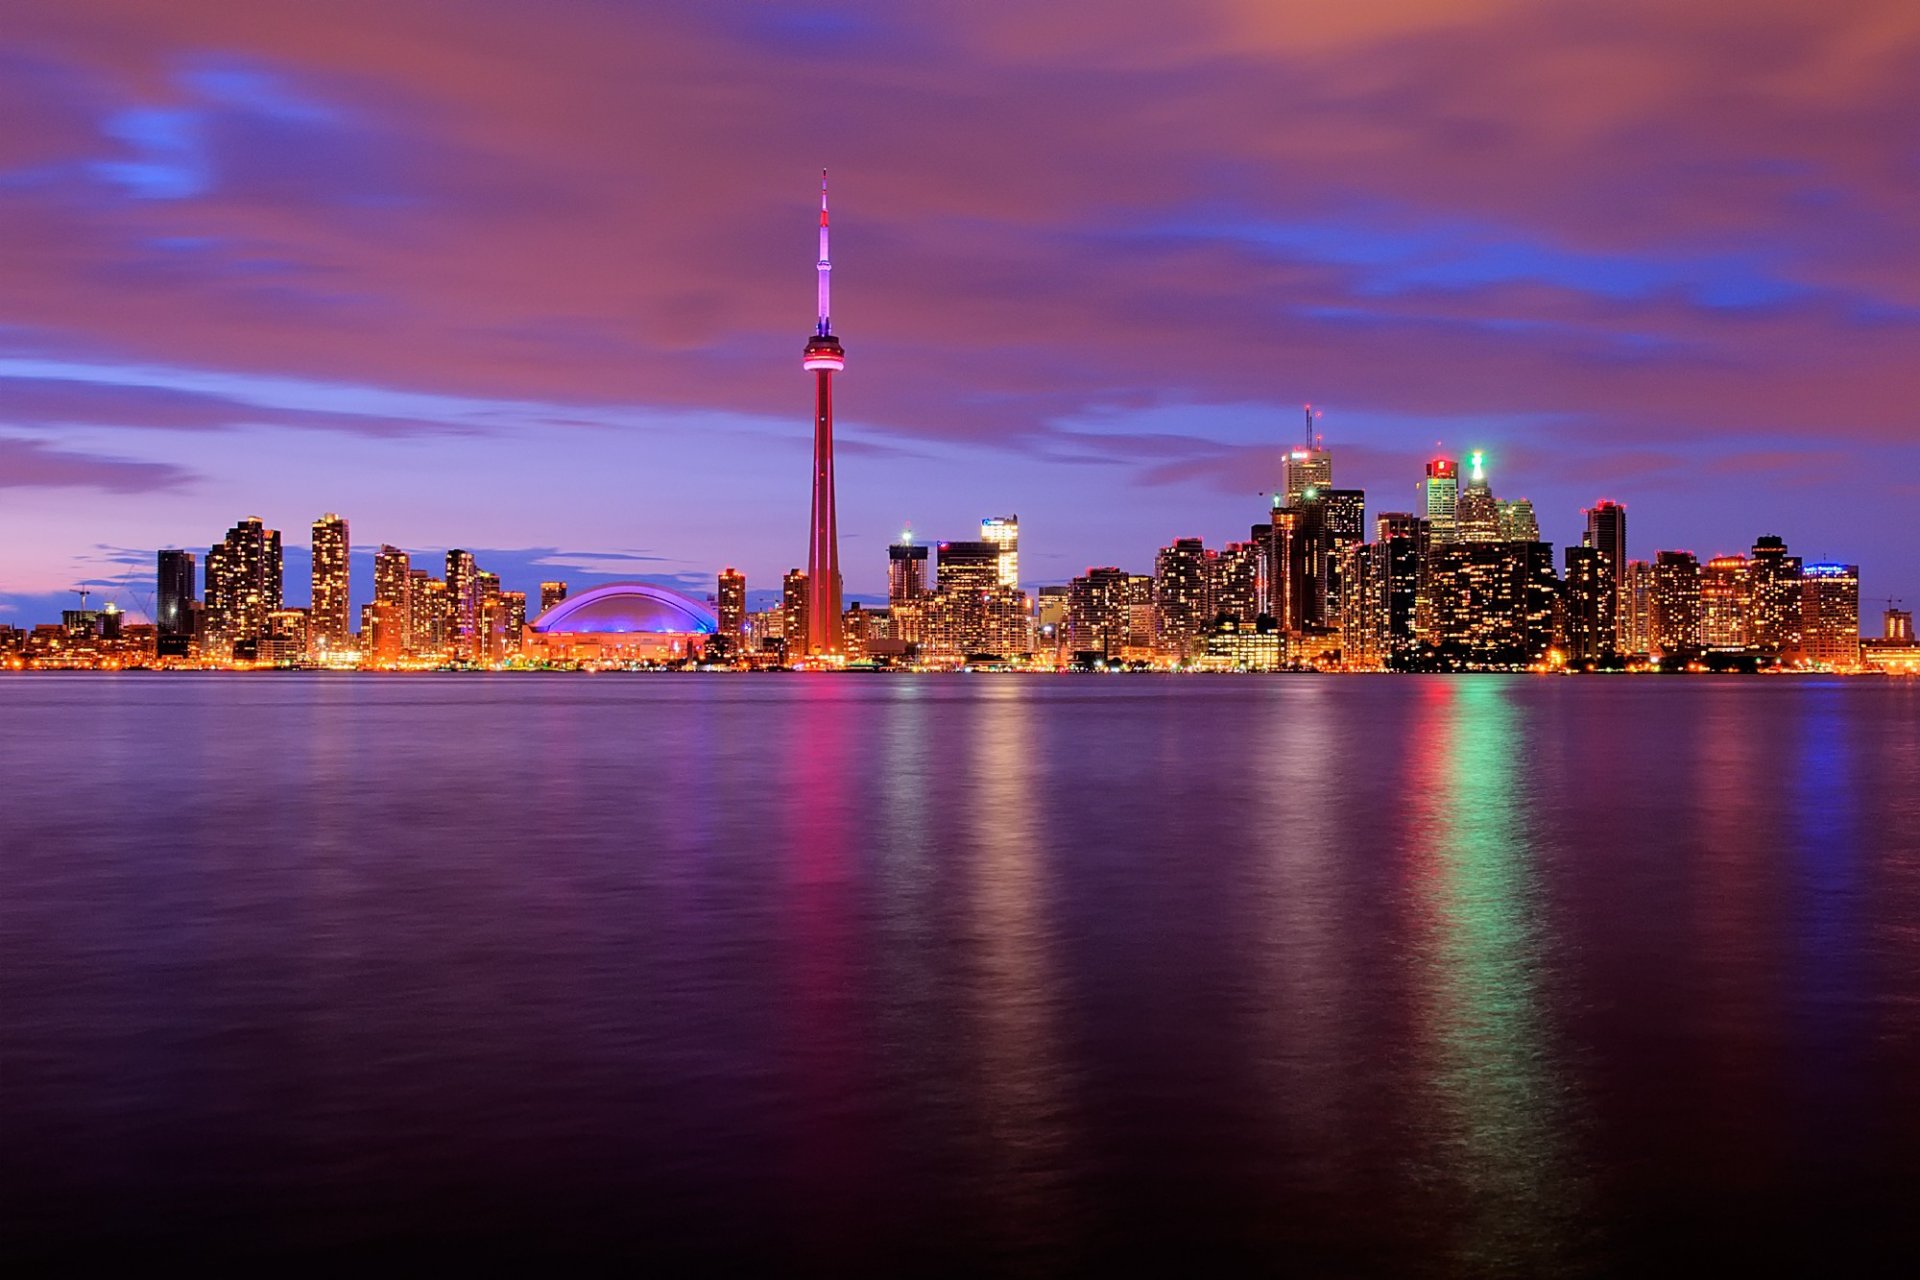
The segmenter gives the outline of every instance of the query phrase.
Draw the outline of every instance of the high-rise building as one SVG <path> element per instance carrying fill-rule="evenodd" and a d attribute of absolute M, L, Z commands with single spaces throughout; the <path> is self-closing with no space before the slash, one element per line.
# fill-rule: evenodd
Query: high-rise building
<path fill-rule="evenodd" d="M 257 639 L 256 657 L 261 661 L 287 665 L 306 662 L 312 651 L 310 610 L 298 608 L 284 608 L 269 612 L 266 632 Z"/>
<path fill-rule="evenodd" d="M 746 575 L 728 566 L 719 572 L 716 587 L 716 608 L 717 630 L 708 647 L 708 655 L 719 662 L 739 657 L 745 643 L 746 619 Z"/>
<path fill-rule="evenodd" d="M 1587 522 L 1582 544 L 1603 553 L 1602 570 L 1614 588 L 1615 600 L 1612 612 L 1615 620 L 1615 634 L 1612 642 L 1617 652 L 1634 651 L 1623 641 L 1629 613 L 1622 596 L 1625 568 L 1628 562 L 1626 512 L 1624 506 L 1612 501 L 1603 499 L 1583 512 Z"/>
<path fill-rule="evenodd" d="M 1067 650 L 1074 655 L 1092 655 L 1111 660 L 1119 658 L 1127 644 L 1130 626 L 1130 575 L 1119 567 L 1089 568 L 1086 574 L 1071 581 L 1068 589 Z"/>
<path fill-rule="evenodd" d="M 448 657 L 457 662 L 478 661 L 483 655 L 479 594 L 478 569 L 471 552 L 455 548 L 446 553 L 446 600 L 447 616 L 445 638 Z"/>
<path fill-rule="evenodd" d="M 1747 557 L 1736 555 L 1711 558 L 1701 569 L 1702 642 L 1707 649 L 1722 651 L 1745 650 L 1752 646 L 1751 614 L 1752 596 L 1752 577 Z"/>
<path fill-rule="evenodd" d="M 805 570 L 793 568 L 783 576 L 780 635 L 789 659 L 803 656 L 813 651 L 808 642 L 808 627 L 811 619 L 809 579 Z"/>
<path fill-rule="evenodd" d="M 374 564 L 374 597 L 371 614 L 372 635 L 363 635 L 362 644 L 380 663 L 393 664 L 414 651 L 412 589 L 414 577 L 408 552 L 384 543 L 376 554 Z"/>
<path fill-rule="evenodd" d="M 476 576 L 476 610 L 479 656 L 482 661 L 491 663 L 501 661 L 505 653 L 505 619 L 501 603 L 502 591 L 499 575 L 489 571 L 477 571 Z"/>
<path fill-rule="evenodd" d="M 1227 617 L 1250 625 L 1256 622 L 1261 612 L 1260 605 L 1262 549 L 1255 541 L 1231 542 L 1210 561 L 1212 580 L 1210 588 L 1212 620 Z"/>
<path fill-rule="evenodd" d="M 889 607 L 911 606 L 919 601 L 927 592 L 929 545 L 913 543 L 911 531 L 903 533 L 901 542 L 889 546 L 888 582 L 889 586 Z"/>
<path fill-rule="evenodd" d="M 951 541 L 938 544 L 936 566 L 937 593 L 921 612 L 919 640 L 928 654 L 952 657 L 991 654 L 1003 656 L 1031 651 L 1030 620 L 1024 594 L 1001 585 L 1001 544 L 987 541 Z"/>
<path fill-rule="evenodd" d="M 310 646 L 320 656 L 353 648 L 350 606 L 350 546 L 348 522 L 337 514 L 327 513 L 312 524 Z"/>
<path fill-rule="evenodd" d="M 1207 550 L 1200 538 L 1178 539 L 1158 552 L 1153 575 L 1156 635 L 1154 647 L 1160 657 L 1182 662 L 1203 655 L 1213 618 L 1209 589 L 1210 569 Z"/>
<path fill-rule="evenodd" d="M 999 585 L 999 548 L 997 544 L 983 541 L 950 541 L 939 543 L 936 570 L 938 589 L 942 594 L 957 591 L 985 592 Z"/>
<path fill-rule="evenodd" d="M 444 657 L 447 650 L 447 627 L 449 614 L 446 584 L 443 579 L 432 578 L 425 569 L 412 568 L 409 572 L 409 615 L 408 634 L 411 654 L 418 656 Z"/>
<path fill-rule="evenodd" d="M 501 591 L 498 597 L 497 608 L 502 619 L 502 642 L 503 656 L 511 657 L 522 651 L 527 621 L 527 594 L 522 591 Z"/>
<path fill-rule="evenodd" d="M 1645 561 L 1630 560 L 1621 576 L 1620 593 L 1616 603 L 1616 634 L 1621 653 L 1629 655 L 1648 655 L 1652 649 L 1654 580 L 1653 566 Z"/>
<path fill-rule="evenodd" d="M 1332 486 L 1332 459 L 1330 450 L 1315 446 L 1304 446 L 1291 449 L 1284 460 L 1284 488 L 1285 506 L 1298 506 L 1311 495 Z"/>
<path fill-rule="evenodd" d="M 1653 566 L 1649 627 L 1649 654 L 1657 658 L 1680 656 L 1698 651 L 1703 645 L 1700 566 L 1694 553 L 1686 551 L 1662 551 L 1657 553 Z"/>
<path fill-rule="evenodd" d="M 1769 657 L 1786 656 L 1800 648 L 1803 607 L 1801 582 L 1802 564 L 1800 558 L 1789 555 L 1785 542 L 1779 536 L 1761 536 L 1752 547 L 1749 568 L 1751 580 L 1751 643 L 1756 652 Z"/>
<path fill-rule="evenodd" d="M 1318 508 L 1318 545 L 1310 549 L 1311 571 L 1315 581 L 1315 615 L 1324 624 L 1330 625 L 1338 618 L 1342 591 L 1340 576 L 1341 555 L 1345 548 L 1365 542 L 1365 494 L 1363 490 L 1318 488 L 1303 503 Z"/>
<path fill-rule="evenodd" d="M 194 639 L 196 562 L 193 553 L 178 549 L 159 550 L 157 559 L 156 628 L 158 655 L 165 657 L 186 657 Z"/>
<path fill-rule="evenodd" d="M 1298 507 L 1274 506 L 1268 525 L 1256 526 L 1254 535 L 1263 543 L 1266 585 L 1266 613 L 1272 616 L 1283 633 L 1298 634 L 1322 625 L 1321 601 L 1316 570 L 1316 551 L 1322 547 L 1322 509 L 1318 503 L 1304 503 Z"/>
<path fill-rule="evenodd" d="M 1606 552 L 1588 545 L 1566 547 L 1563 592 L 1567 657 L 1574 662 L 1596 662 L 1612 658 L 1616 653 L 1618 588 Z"/>
<path fill-rule="evenodd" d="M 1805 662 L 1848 671 L 1860 665 L 1859 606 L 1859 571 L 1856 565 L 1816 563 L 1804 565 L 1801 572 L 1802 604 L 1800 655 Z"/>
<path fill-rule="evenodd" d="M 1426 478 L 1423 484 L 1424 509 L 1431 543 L 1440 544 L 1455 541 L 1457 536 L 1457 511 L 1459 496 L 1459 479 L 1457 465 L 1452 459 L 1441 457 L 1431 460 L 1426 467 Z"/>
<path fill-rule="evenodd" d="M 566 599 L 568 592 L 568 583 L 564 581 L 542 581 L 539 587 L 539 607 L 542 615 Z"/>
<path fill-rule="evenodd" d="M 1057 655 L 1067 642 L 1070 605 L 1070 587 L 1059 585 L 1040 586 L 1036 594 L 1035 622 L 1036 643 L 1042 650 Z"/>
<path fill-rule="evenodd" d="M 1018 557 L 1019 527 L 1017 514 L 1003 517 L 988 517 L 981 520 L 981 541 L 993 544 L 999 548 L 997 567 L 999 587 L 1015 589 L 1019 586 Z"/>
<path fill-rule="evenodd" d="M 1534 506 L 1528 498 L 1511 500 L 1498 503 L 1499 525 L 1502 540 L 1511 541 L 1531 542 L 1539 540 L 1539 527 Z"/>
<path fill-rule="evenodd" d="M 1434 623 L 1438 644 L 1457 660 L 1473 666 L 1523 666 L 1541 662 L 1551 649 L 1559 583 L 1552 564 L 1551 544 L 1475 540 L 1432 547 L 1430 554 Z"/>
<path fill-rule="evenodd" d="M 1468 487 L 1459 496 L 1455 517 L 1458 540 L 1468 542 L 1497 542 L 1503 540 L 1499 504 L 1491 493 L 1482 452 L 1476 451 L 1470 455 L 1470 470 Z"/>
<path fill-rule="evenodd" d="M 834 469 L 832 375 L 844 369 L 844 350 L 831 331 L 829 233 L 826 173 L 822 177 L 817 273 L 818 309 L 816 329 L 803 350 L 803 368 L 815 374 L 816 388 L 812 474 L 812 507 L 806 580 L 806 615 L 797 646 L 792 631 L 786 636 L 789 654 L 837 655 L 841 652 L 842 586 L 838 559 Z"/>
<path fill-rule="evenodd" d="M 280 532 L 266 528 L 258 517 L 247 517 L 231 528 L 223 541 L 210 547 L 206 570 L 206 594 L 208 629 L 216 648 L 234 656 L 248 658 L 258 656 L 260 641 L 269 633 L 269 616 L 283 607 L 283 558 Z"/>

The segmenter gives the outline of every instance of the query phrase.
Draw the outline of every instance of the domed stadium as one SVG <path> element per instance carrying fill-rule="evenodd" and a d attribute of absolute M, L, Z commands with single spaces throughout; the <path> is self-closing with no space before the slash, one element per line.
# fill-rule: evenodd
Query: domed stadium
<path fill-rule="evenodd" d="M 523 649 L 529 660 L 591 662 L 665 661 L 697 656 L 706 638 L 718 629 L 717 617 L 703 604 L 665 588 L 646 583 L 624 582 L 600 586 L 562 600 L 528 624 Z"/>

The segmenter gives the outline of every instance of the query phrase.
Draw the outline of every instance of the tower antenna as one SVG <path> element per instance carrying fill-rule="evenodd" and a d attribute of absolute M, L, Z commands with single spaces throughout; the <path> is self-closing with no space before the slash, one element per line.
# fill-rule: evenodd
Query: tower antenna
<path fill-rule="evenodd" d="M 827 170 L 823 168 L 822 173 L 819 235 L 818 282 L 818 311 L 817 336 L 825 337 L 831 335 L 830 314 L 830 283 L 829 226 L 827 180 Z"/>

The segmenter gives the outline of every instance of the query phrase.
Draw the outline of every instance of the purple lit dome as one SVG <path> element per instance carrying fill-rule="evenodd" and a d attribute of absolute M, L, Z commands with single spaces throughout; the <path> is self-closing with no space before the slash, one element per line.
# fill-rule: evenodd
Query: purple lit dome
<path fill-rule="evenodd" d="M 717 618 L 706 606 L 670 590 L 647 583 L 627 582 L 603 585 L 561 601 L 529 624 L 536 633 L 571 634 L 609 633 L 710 634 L 717 630 Z"/>

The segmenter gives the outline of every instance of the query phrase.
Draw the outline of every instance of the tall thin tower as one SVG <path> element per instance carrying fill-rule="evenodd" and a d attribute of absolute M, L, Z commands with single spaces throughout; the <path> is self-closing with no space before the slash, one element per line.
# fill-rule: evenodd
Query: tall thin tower
<path fill-rule="evenodd" d="M 803 368 L 814 373 L 816 379 L 811 526 L 808 558 L 807 647 L 810 654 L 837 654 L 842 651 L 841 578 L 838 562 L 832 427 L 832 376 L 844 368 L 844 352 L 830 325 L 830 273 L 826 171 L 822 173 L 819 238 L 817 327 L 804 349 Z"/>

